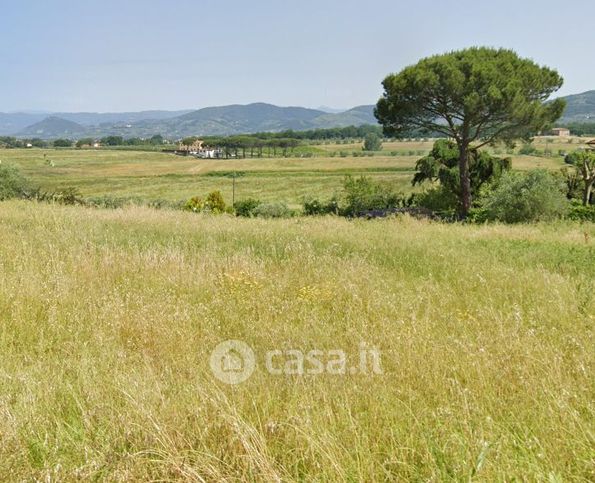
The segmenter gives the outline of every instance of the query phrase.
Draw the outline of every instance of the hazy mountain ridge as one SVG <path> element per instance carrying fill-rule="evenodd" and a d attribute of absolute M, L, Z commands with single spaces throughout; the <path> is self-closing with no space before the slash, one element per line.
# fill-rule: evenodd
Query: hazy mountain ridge
<path fill-rule="evenodd" d="M 562 119 L 567 122 L 595 122 L 595 90 L 591 90 L 583 93 L 566 96 L 567 106 Z"/>
<path fill-rule="evenodd" d="M 50 116 L 20 131 L 19 135 L 31 137 L 37 137 L 45 139 L 48 139 L 60 137 L 77 137 L 83 135 L 86 131 L 85 127 L 75 122 L 55 116 Z"/>
<path fill-rule="evenodd" d="M 183 111 L 182 115 L 168 116 L 172 111 L 160 111 L 161 119 L 152 118 L 135 120 L 131 118 L 130 113 L 123 113 L 119 118 L 119 122 L 106 122 L 96 125 L 83 125 L 89 122 L 91 114 L 80 113 L 53 115 L 17 131 L 16 135 L 23 137 L 39 137 L 49 139 L 60 137 L 85 136 L 97 137 L 111 135 L 150 137 L 155 134 L 162 134 L 169 137 L 181 137 L 193 135 L 229 135 L 268 131 L 301 130 L 320 128 L 340 127 L 376 123 L 373 113 L 374 106 L 360 106 L 341 113 L 329 113 L 315 109 L 299 107 L 281 107 L 264 103 L 255 103 L 246 105 L 236 105 L 209 107 L 193 111 Z M 105 120 L 110 115 L 103 115 Z"/>
<path fill-rule="evenodd" d="M 48 139 L 60 137 L 70 137 L 118 135 L 126 137 L 148 137 L 157 134 L 175 138 L 193 135 L 229 135 L 268 131 L 301 130 L 340 127 L 352 125 L 374 124 L 377 122 L 373 114 L 374 105 L 364 105 L 336 113 L 315 109 L 294 106 L 282 107 L 264 103 L 208 107 L 196 110 L 164 111 L 149 111 L 118 113 L 57 113 L 49 115 L 41 113 L 0 113 L 0 135 L 16 135 L 22 137 L 40 137 Z M 587 122 L 595 120 L 595 90 L 565 97 L 568 107 L 559 123 L 578 122 Z"/>
<path fill-rule="evenodd" d="M 163 111 L 165 110 L 151 110 L 149 111 L 113 113 L 97 113 L 91 112 L 69 113 L 51 113 L 29 112 L 4 113 L 0 112 L 0 135 L 23 135 L 35 124 L 50 118 L 58 118 L 76 123 L 88 128 L 96 127 L 107 124 L 110 126 L 120 124 L 126 125 L 132 123 L 153 119 L 156 120 L 169 119 L 183 115 L 193 110 Z"/>

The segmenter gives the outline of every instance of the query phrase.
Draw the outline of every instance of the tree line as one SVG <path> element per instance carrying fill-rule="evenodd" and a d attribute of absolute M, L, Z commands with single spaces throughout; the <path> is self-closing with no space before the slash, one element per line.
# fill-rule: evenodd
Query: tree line
<path fill-rule="evenodd" d="M 382 127 L 378 125 L 362 125 L 331 128 L 323 128 L 300 131 L 290 130 L 275 132 L 264 132 L 225 136 L 189 136 L 181 140 L 182 144 L 190 145 L 197 139 L 203 140 L 208 145 L 226 148 L 234 152 L 248 150 L 254 154 L 258 152 L 262 155 L 262 150 L 270 148 L 276 151 L 286 152 L 293 149 L 303 141 L 321 141 L 363 139 L 373 136 L 384 137 Z M 161 145 L 176 142 L 172 139 L 167 139 L 159 133 L 149 138 L 133 137 L 129 138 L 117 135 L 111 135 L 98 138 L 87 137 L 76 139 L 59 138 L 52 141 L 38 138 L 18 138 L 11 136 L 0 136 L 0 145 L 12 148 L 21 148 L 29 146 L 42 148 L 53 147 L 70 147 L 74 146 L 80 148 L 98 143 L 103 146 L 132 146 Z M 407 132 L 407 137 L 416 138 L 429 137 L 440 137 L 440 133 L 423 133 L 419 130 L 412 129 Z"/>

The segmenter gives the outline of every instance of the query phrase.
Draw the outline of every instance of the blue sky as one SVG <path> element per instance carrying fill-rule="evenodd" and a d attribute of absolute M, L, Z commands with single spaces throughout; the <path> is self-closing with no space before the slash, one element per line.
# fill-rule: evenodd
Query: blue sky
<path fill-rule="evenodd" d="M 425 56 L 474 45 L 514 48 L 522 56 L 555 68 L 566 78 L 561 95 L 595 89 L 595 62 L 593 58 L 595 6 L 594 0 L 542 1 L 420 0 L 413 1 L 291 0 L 264 1 L 216 0 L 2 0 L 0 15 L 0 111 L 33 110 L 64 111 L 113 111 L 198 108 L 207 106 L 260 101 L 283 105 L 350 107 L 375 102 L 381 93 L 380 81 L 390 72 L 395 72 Z"/>

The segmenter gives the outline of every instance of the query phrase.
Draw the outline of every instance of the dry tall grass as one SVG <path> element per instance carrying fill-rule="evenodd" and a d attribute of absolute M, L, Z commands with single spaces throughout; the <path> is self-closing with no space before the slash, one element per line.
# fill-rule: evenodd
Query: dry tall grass
<path fill-rule="evenodd" d="M 594 481 L 594 314 L 595 226 L 566 224 L 509 227 L 444 225 L 408 220 L 352 222 L 341 219 L 246 220 L 135 208 L 106 211 L 11 202 L 0 204 L 0 479 L 76 480 L 80 479 L 238 481 L 513 480 Z M 383 375 L 274 376 L 265 371 L 261 360 L 268 349 L 341 349 L 355 355 L 362 340 L 382 350 Z M 242 339 L 254 348 L 259 364 L 250 380 L 230 387 L 216 380 L 209 371 L 209 353 L 221 340 Z"/>

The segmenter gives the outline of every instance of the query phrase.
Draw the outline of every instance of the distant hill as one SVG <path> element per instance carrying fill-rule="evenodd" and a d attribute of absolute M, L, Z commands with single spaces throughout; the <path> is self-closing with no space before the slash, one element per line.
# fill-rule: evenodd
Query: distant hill
<path fill-rule="evenodd" d="M 376 120 L 373 115 L 373 106 L 360 106 L 341 113 L 330 113 L 319 110 L 300 107 L 281 107 L 264 103 L 255 103 L 247 105 L 234 105 L 206 108 L 191 112 L 184 115 L 163 121 L 143 121 L 133 125 L 132 129 L 146 136 L 153 133 L 158 132 L 168 136 L 180 137 L 192 135 L 230 135 L 257 132 L 295 130 L 304 130 L 320 128 L 342 127 L 352 125 L 375 124 Z"/>
<path fill-rule="evenodd" d="M 595 90 L 591 90 L 583 93 L 564 97 L 567 103 L 567 105 L 562 120 L 566 122 L 595 122 Z"/>
<path fill-rule="evenodd" d="M 55 113 L 54 116 L 75 122 L 84 126 L 93 126 L 105 124 L 127 124 L 147 120 L 159 120 L 168 119 L 183 115 L 193 111 L 191 110 L 168 111 L 160 110 L 149 110 L 151 111 L 108 113 L 94 113 L 90 112 L 76 113 Z"/>
<path fill-rule="evenodd" d="M 330 113 L 319 116 L 314 121 L 317 128 L 341 127 L 352 126 L 350 125 L 358 126 L 366 124 L 376 124 L 377 121 L 373 113 L 375 105 L 362 105 L 340 113 Z"/>
<path fill-rule="evenodd" d="M 149 137 L 155 134 L 160 134 L 172 138 L 179 138 L 192 135 L 229 135 L 269 131 L 301 130 L 377 124 L 373 114 L 374 105 L 364 105 L 340 112 L 299 107 L 281 107 L 264 103 L 254 103 L 246 105 L 233 105 L 203 108 L 198 110 L 166 111 L 150 111 L 119 113 L 64 113 L 54 114 L 50 117 L 44 114 L 32 113 L 0 114 L 0 135 L 16 134 L 21 137 L 39 137 L 49 139 L 60 137 L 100 137 L 110 135 L 119 135 L 125 137 Z M 594 121 L 595 117 L 595 90 L 565 97 L 568 105 L 560 123 Z"/>
<path fill-rule="evenodd" d="M 0 135 L 12 135 L 31 125 L 40 121 L 47 117 L 47 114 L 19 113 L 0 113 Z"/>
<path fill-rule="evenodd" d="M 45 119 L 49 116 L 58 118 L 74 122 L 88 128 L 103 126 L 108 128 L 113 125 L 117 125 L 125 126 L 129 124 L 145 120 L 160 120 L 173 118 L 193 111 L 191 110 L 183 110 L 173 111 L 154 110 L 150 111 L 131 112 L 113 113 L 93 113 L 89 112 L 77 113 L 40 113 L 34 112 L 0 113 L 0 135 L 20 135 L 20 132 Z"/>
<path fill-rule="evenodd" d="M 297 130 L 309 129 L 313 125 L 313 121 L 326 113 L 317 110 L 300 107 L 280 107 L 263 103 L 255 103 L 247 105 L 234 105 L 218 107 L 210 107 L 198 110 L 172 119 L 166 122 L 169 132 L 187 135 L 194 133 L 201 135 L 209 134 L 214 135 L 221 135 L 245 133 L 264 131 L 278 131 L 290 129 Z"/>
<path fill-rule="evenodd" d="M 84 134 L 86 131 L 85 127 L 77 123 L 54 116 L 50 116 L 22 130 L 18 134 L 22 137 L 37 137 L 47 139 L 65 137 L 76 137 Z"/>
<path fill-rule="evenodd" d="M 0 135 L 16 135 L 20 137 L 38 137 L 46 139 L 61 137 L 80 137 L 84 136 L 99 137 L 111 135 L 150 137 L 155 134 L 162 134 L 169 137 L 181 137 L 193 135 L 230 135 L 246 133 L 340 127 L 352 125 L 376 124 L 373 114 L 373 106 L 360 106 L 337 113 L 331 113 L 320 110 L 300 107 L 281 107 L 264 103 L 254 103 L 246 105 L 233 105 L 203 108 L 198 110 L 166 111 L 150 111 L 119 113 L 57 113 L 52 115 L 16 113 L 0 114 Z"/>

